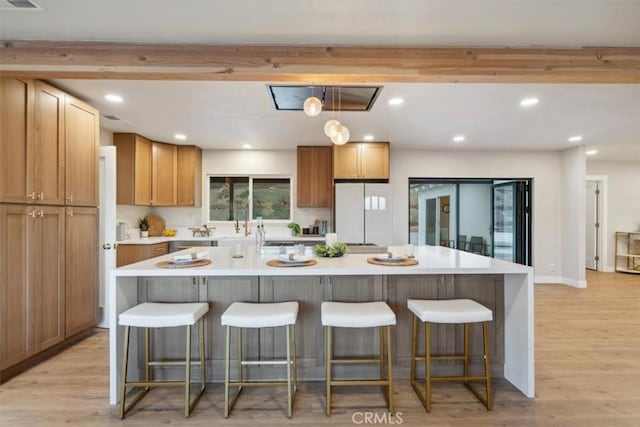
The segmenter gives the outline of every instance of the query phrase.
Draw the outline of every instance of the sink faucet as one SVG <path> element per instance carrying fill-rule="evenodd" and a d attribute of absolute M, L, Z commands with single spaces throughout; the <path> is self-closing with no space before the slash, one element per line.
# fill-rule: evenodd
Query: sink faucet
<path fill-rule="evenodd" d="M 251 231 L 249 227 L 248 220 L 248 216 L 247 212 L 245 208 L 240 208 L 236 210 L 236 218 L 235 229 L 236 233 L 239 233 L 240 229 L 239 222 L 239 215 L 241 210 L 244 214 L 244 225 L 243 223 L 244 231 L 244 235 L 245 237 L 251 234 Z"/>

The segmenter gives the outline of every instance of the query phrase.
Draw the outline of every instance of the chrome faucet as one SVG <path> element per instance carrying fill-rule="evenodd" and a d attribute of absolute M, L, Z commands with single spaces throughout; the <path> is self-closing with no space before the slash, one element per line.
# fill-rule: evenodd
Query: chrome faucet
<path fill-rule="evenodd" d="M 248 216 L 247 212 L 245 208 L 240 208 L 236 210 L 236 218 L 235 229 L 236 233 L 239 233 L 240 229 L 239 222 L 239 215 L 240 211 L 244 212 L 244 217 L 245 215 L 244 222 L 243 226 L 244 228 L 244 235 L 245 237 L 251 234 L 251 231 L 249 227 L 248 220 Z"/>

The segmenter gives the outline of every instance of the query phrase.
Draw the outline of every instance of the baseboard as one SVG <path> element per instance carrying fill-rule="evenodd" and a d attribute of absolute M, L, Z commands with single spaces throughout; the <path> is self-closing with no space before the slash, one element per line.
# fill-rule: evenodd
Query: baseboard
<path fill-rule="evenodd" d="M 611 273 L 615 272 L 615 268 L 612 266 L 606 266 L 608 267 L 604 267 L 601 271 L 607 273 Z"/>
<path fill-rule="evenodd" d="M 587 288 L 587 281 L 580 281 L 559 276 L 537 276 L 533 279 L 535 284 L 561 284 L 578 288 Z"/>

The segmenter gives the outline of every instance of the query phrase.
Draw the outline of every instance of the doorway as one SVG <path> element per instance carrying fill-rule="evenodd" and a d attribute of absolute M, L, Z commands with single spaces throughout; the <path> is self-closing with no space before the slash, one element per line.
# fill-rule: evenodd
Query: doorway
<path fill-rule="evenodd" d="M 607 271 L 607 243 L 604 237 L 606 234 L 606 187 L 607 181 L 606 176 L 588 176 L 586 182 L 585 213 L 585 268 L 598 271 Z"/>

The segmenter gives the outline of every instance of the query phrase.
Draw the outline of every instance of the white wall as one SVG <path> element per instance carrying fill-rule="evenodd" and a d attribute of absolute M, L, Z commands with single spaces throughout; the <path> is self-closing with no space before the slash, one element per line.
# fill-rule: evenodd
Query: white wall
<path fill-rule="evenodd" d="M 408 234 L 408 177 L 449 178 L 453 177 L 470 178 L 533 178 L 533 262 L 537 281 L 546 277 L 559 277 L 561 270 L 561 200 L 562 156 L 561 152 L 473 152 L 410 150 L 394 150 L 392 145 L 391 156 L 391 183 L 393 188 L 394 218 L 394 244 L 405 244 Z"/>
<path fill-rule="evenodd" d="M 609 271 L 613 271 L 614 267 L 615 241 L 615 231 L 640 231 L 640 162 L 607 161 L 587 160 L 587 175 L 607 175 L 607 236 L 603 237 L 607 240 L 608 264 L 605 268 Z"/>
<path fill-rule="evenodd" d="M 99 140 L 100 146 L 108 146 L 113 145 L 113 132 L 103 128 L 100 128 L 99 136 Z"/>
<path fill-rule="evenodd" d="M 562 151 L 562 178 L 561 182 L 562 192 L 562 202 L 561 206 L 562 228 L 561 281 L 566 284 L 579 287 L 586 287 L 585 258 L 585 224 L 586 218 L 585 211 L 586 189 L 585 185 L 586 173 L 586 161 L 583 146 Z"/>

